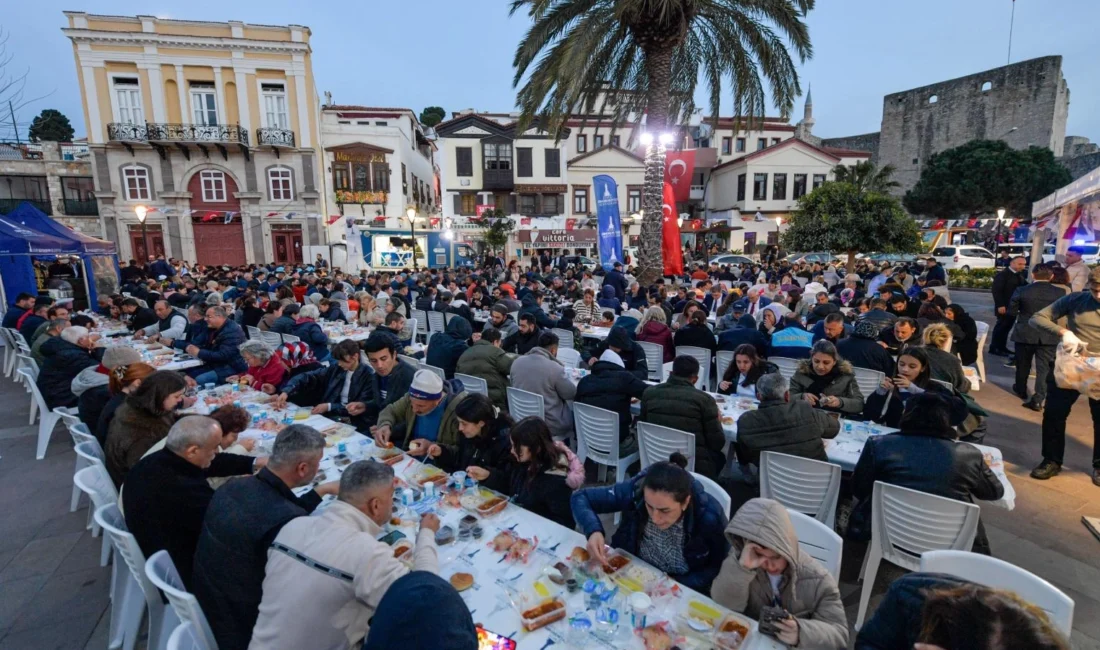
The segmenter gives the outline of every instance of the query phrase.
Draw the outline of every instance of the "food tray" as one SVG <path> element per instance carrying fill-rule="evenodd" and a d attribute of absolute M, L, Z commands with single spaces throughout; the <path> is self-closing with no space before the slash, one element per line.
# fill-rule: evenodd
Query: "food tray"
<path fill-rule="evenodd" d="M 379 461 L 392 466 L 402 461 L 405 457 L 404 452 L 395 448 L 393 449 L 385 449 L 378 452 L 375 458 Z"/>
<path fill-rule="evenodd" d="M 564 601 L 559 598 L 552 598 L 534 607 L 532 607 L 521 612 L 521 619 L 524 629 L 528 631 L 532 631 L 540 628 L 565 618 L 566 614 L 566 609 Z"/>
<path fill-rule="evenodd" d="M 420 465 L 412 475 L 411 482 L 417 485 L 422 486 L 428 483 L 434 483 L 438 488 L 444 486 L 449 479 L 448 474 L 436 466 L 426 465 Z"/>
<path fill-rule="evenodd" d="M 481 487 L 468 491 L 461 497 L 460 502 L 465 510 L 485 518 L 491 517 L 501 512 L 507 508 L 509 499 L 503 495 L 487 488 Z"/>
<path fill-rule="evenodd" d="M 612 574 L 611 579 L 626 591 L 631 592 L 643 592 L 652 597 L 668 594 L 672 586 L 670 578 L 658 569 L 624 551 L 616 551 L 615 554 L 631 561 Z"/>

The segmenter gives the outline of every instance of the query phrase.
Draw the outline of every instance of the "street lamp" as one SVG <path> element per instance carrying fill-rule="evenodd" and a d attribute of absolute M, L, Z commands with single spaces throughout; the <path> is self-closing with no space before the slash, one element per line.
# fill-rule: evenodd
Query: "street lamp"
<path fill-rule="evenodd" d="M 1006 211 L 1003 207 L 997 210 L 997 218 L 998 220 L 996 237 L 997 241 L 996 244 L 999 245 L 1001 236 L 1002 227 Z"/>
<path fill-rule="evenodd" d="M 454 239 L 454 234 L 452 228 L 452 219 L 448 217 L 443 219 L 443 223 L 444 227 L 443 238 L 449 241 Z"/>
<path fill-rule="evenodd" d="M 416 208 L 410 205 L 406 211 L 406 216 L 410 224 L 411 243 L 414 271 L 418 271 L 418 262 L 416 250 L 416 246 L 415 223 L 418 218 Z"/>
<path fill-rule="evenodd" d="M 148 209 L 145 205 L 137 205 L 134 209 L 137 218 L 141 224 L 142 240 L 145 256 L 148 257 L 149 251 L 146 228 L 146 221 Z"/>

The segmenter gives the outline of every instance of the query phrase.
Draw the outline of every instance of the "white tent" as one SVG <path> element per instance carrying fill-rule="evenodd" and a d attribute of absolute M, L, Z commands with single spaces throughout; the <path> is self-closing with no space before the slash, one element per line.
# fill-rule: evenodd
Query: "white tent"
<path fill-rule="evenodd" d="M 1077 214 L 1077 206 L 1091 197 L 1095 200 L 1100 191 L 1100 169 L 1096 169 L 1040 200 L 1033 203 L 1032 216 L 1038 226 L 1057 233 L 1056 252 L 1060 261 L 1071 242 L 1063 236 Z M 1088 221 L 1095 221 L 1095 212 Z M 1090 202 L 1091 208 L 1095 210 L 1095 205 Z M 1089 231 L 1095 231 L 1090 226 Z"/>

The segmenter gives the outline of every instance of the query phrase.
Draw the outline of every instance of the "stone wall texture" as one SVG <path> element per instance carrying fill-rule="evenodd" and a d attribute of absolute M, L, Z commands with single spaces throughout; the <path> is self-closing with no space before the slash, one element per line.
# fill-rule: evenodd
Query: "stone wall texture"
<path fill-rule="evenodd" d="M 1023 149 L 1033 145 L 1050 148 L 1056 157 L 1062 156 L 1069 102 L 1069 90 L 1061 70 L 1061 56 L 1049 56 L 1021 62 L 947 81 L 887 95 L 884 99 L 881 133 L 876 163 L 894 165 L 897 170 L 894 178 L 901 184 L 896 193 L 903 194 L 918 181 L 922 165 L 931 154 L 961 145 L 975 139 L 1003 140 L 1014 148 Z"/>
<path fill-rule="evenodd" d="M 878 153 L 880 141 L 880 132 L 874 132 L 865 134 L 850 136 L 831 138 L 824 138 L 820 140 L 820 146 L 825 147 L 845 149 L 870 152 L 872 154 L 871 161 L 873 163 L 878 164 Z"/>

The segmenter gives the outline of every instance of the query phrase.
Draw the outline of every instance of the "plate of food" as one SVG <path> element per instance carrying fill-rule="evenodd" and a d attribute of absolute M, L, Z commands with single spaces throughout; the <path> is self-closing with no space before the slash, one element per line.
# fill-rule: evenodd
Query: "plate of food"
<path fill-rule="evenodd" d="M 717 648 L 721 650 L 739 650 L 745 645 L 752 632 L 752 622 L 734 613 L 728 613 L 716 626 L 713 640 Z"/>
<path fill-rule="evenodd" d="M 421 465 L 414 474 L 412 481 L 416 484 L 422 486 L 428 483 L 432 483 L 439 487 L 445 486 L 449 479 L 448 474 L 439 468 L 431 465 Z"/>
<path fill-rule="evenodd" d="M 377 460 L 392 466 L 402 461 L 405 456 L 404 452 L 398 449 L 391 448 L 380 450 L 376 457 Z"/>
<path fill-rule="evenodd" d="M 731 425 L 735 424 L 735 419 L 731 416 L 721 416 L 721 423 L 724 425 Z"/>
<path fill-rule="evenodd" d="M 497 514 L 507 508 L 508 498 L 492 490 L 482 487 L 475 490 L 468 490 L 460 499 L 462 506 L 468 511 L 479 515 L 484 518 L 490 517 Z"/>
<path fill-rule="evenodd" d="M 614 575 L 630 564 L 633 559 L 621 551 L 613 551 L 608 557 L 607 562 L 602 565 L 603 572 L 608 575 Z"/>

